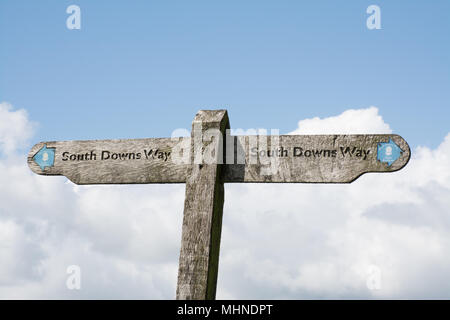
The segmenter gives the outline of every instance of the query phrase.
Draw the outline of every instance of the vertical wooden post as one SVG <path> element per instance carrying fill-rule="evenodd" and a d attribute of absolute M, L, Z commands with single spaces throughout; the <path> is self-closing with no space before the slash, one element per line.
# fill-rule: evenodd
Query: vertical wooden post
<path fill-rule="evenodd" d="M 224 142 L 226 129 L 229 129 L 229 120 L 226 110 L 202 110 L 197 113 L 192 124 L 191 141 L 191 162 L 187 176 L 183 223 L 176 298 L 180 300 L 215 300 L 217 279 L 224 197 L 223 165 L 225 156 Z"/>

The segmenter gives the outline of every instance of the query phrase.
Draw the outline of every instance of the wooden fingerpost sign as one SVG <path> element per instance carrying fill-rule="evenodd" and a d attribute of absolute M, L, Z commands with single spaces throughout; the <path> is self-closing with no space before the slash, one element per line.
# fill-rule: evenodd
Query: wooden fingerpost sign
<path fill-rule="evenodd" d="M 350 183 L 367 172 L 394 172 L 404 167 L 410 159 L 410 148 L 403 138 L 395 134 L 353 135 L 262 135 L 230 136 L 227 110 L 202 110 L 197 113 L 192 124 L 191 137 L 135 139 L 119 140 L 65 141 L 41 142 L 32 147 L 28 156 L 28 164 L 32 171 L 41 175 L 63 175 L 76 184 L 138 184 L 161 183 L 186 183 L 186 190 L 177 288 L 176 299 L 196 300 L 215 299 L 217 279 L 224 196 L 224 183 Z"/>
<path fill-rule="evenodd" d="M 188 168 L 186 180 L 186 189 L 179 268 L 176 298 L 186 300 L 193 299 L 198 300 L 215 299 L 219 256 L 224 196 L 224 184 L 222 170 L 224 155 L 225 130 L 229 128 L 228 114 L 225 110 L 219 111 L 200 111 L 193 120 L 191 135 L 191 163 Z M 207 138 L 202 141 L 202 137 Z"/>

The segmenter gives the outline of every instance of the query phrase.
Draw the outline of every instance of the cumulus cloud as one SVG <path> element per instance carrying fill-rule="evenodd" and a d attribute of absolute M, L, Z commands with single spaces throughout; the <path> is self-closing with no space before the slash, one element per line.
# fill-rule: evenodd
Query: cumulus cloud
<path fill-rule="evenodd" d="M 450 134 L 435 150 L 423 147 L 413 149 L 411 162 L 401 171 L 388 174 L 366 174 L 350 185 L 268 184 L 231 184 L 226 186 L 226 193 L 217 297 L 222 298 L 276 298 L 298 299 L 321 298 L 450 298 L 450 283 L 446 280 L 450 275 L 450 211 Z M 34 127 L 23 110 L 14 110 L 10 105 L 0 104 L 0 144 L 3 155 L 0 159 L 0 298 L 125 298 L 172 299 L 175 295 L 185 185 L 76 186 L 62 177 L 45 177 L 32 174 L 26 165 L 26 149 Z M 388 133 L 392 130 L 383 120 L 375 107 L 366 109 L 349 110 L 337 116 L 321 119 L 317 118 L 300 121 L 295 133 Z M 67 267 L 71 265 L 79 265 L 82 271 L 81 290 L 67 290 Z M 19 131 L 8 129 L 12 120 L 22 127 Z"/>
<path fill-rule="evenodd" d="M 0 119 L 1 123 L 0 128 L 0 152 L 5 153 L 9 153 L 13 151 L 17 148 L 25 145 L 33 134 L 34 130 L 34 124 L 29 121 L 27 112 L 23 109 L 12 111 L 12 105 L 3 101 L 0 105 Z"/>
<path fill-rule="evenodd" d="M 337 116 L 329 117 L 323 119 L 316 117 L 309 119 L 300 120 L 298 123 L 298 128 L 290 134 L 363 134 L 367 133 L 378 134 L 384 134 L 392 132 L 388 124 L 384 122 L 382 118 L 378 113 L 378 108 L 373 106 L 366 109 L 350 109 Z"/>
<path fill-rule="evenodd" d="M 76 186 L 63 177 L 43 177 L 31 173 L 26 163 L 26 148 L 34 127 L 23 110 L 15 110 L 8 104 L 2 103 L 0 122 L 0 142 L 2 157 L 0 163 L 0 298 L 44 298 L 172 298 L 175 293 L 181 230 L 184 190 L 183 185 L 111 186 Z M 71 265 L 79 265 L 82 271 L 82 290 L 68 290 L 66 286 L 67 268 Z M 13 121 L 20 130 L 9 130 Z"/>
<path fill-rule="evenodd" d="M 223 253 L 220 292 L 223 297 L 266 298 L 450 298 L 450 284 L 444 280 L 450 276 L 450 258 L 448 254 L 450 247 L 450 134 L 435 151 L 422 146 L 413 151 L 410 163 L 402 171 L 388 174 L 365 174 L 350 185 L 321 185 L 293 184 L 240 186 L 236 185 L 227 188 L 226 215 L 224 219 Z M 322 119 L 317 118 L 300 121 L 298 129 L 293 133 L 390 133 L 391 129 L 378 114 L 378 109 L 372 108 L 347 111 L 338 116 Z"/>

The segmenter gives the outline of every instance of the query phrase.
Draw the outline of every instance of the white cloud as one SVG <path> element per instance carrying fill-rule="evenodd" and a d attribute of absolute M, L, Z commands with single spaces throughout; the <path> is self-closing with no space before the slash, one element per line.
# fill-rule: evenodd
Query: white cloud
<path fill-rule="evenodd" d="M 175 291 L 181 230 L 184 189 L 183 185 L 111 186 L 76 186 L 62 177 L 44 177 L 33 174 L 26 164 L 26 150 L 28 138 L 32 135 L 34 125 L 28 119 L 24 110 L 14 111 L 10 105 L 2 103 L 0 122 L 1 141 L 0 174 L 0 298 L 169 298 L 175 295 Z M 65 285 L 67 277 L 66 267 L 75 264 L 82 268 L 82 291 L 68 290 Z M 19 127 L 18 131 L 10 130 L 12 121 Z"/>
<path fill-rule="evenodd" d="M 217 298 L 450 298 L 450 256 L 450 134 L 435 151 L 423 146 L 413 150 L 411 161 L 402 171 L 389 174 L 366 174 L 350 185 L 267 184 L 227 184 Z M 34 129 L 24 111 L 15 111 L 1 103 L 0 143 L 4 156 L 0 160 L 0 285 L 0 298 L 173 298 L 175 294 L 185 185 L 75 186 L 62 177 L 44 177 L 33 174 L 26 165 L 26 153 L 22 151 Z M 367 109 L 351 110 L 334 117 L 299 121 L 298 133 L 313 133 L 348 132 L 369 133 L 392 132 L 373 106 Z M 66 288 L 66 267 L 75 264 L 82 269 L 82 289 L 71 291 Z M 366 283 L 374 266 L 381 271 L 381 289 L 370 290 Z M 8 129 L 12 119 L 21 125 L 21 133 Z"/>
<path fill-rule="evenodd" d="M 26 111 L 22 109 L 14 111 L 12 111 L 12 105 L 3 101 L 0 105 L 0 119 L 1 123 L 0 128 L 0 152 L 6 153 L 10 153 L 20 146 L 23 146 L 33 134 L 34 125 L 28 120 L 28 116 Z"/>
<path fill-rule="evenodd" d="M 350 185 L 314 185 L 300 184 L 233 186 L 227 187 L 226 214 L 224 218 L 223 255 L 219 292 L 225 297 L 256 298 L 450 298 L 450 284 L 446 280 L 450 275 L 450 211 L 450 133 L 435 151 L 422 146 L 416 149 L 408 166 L 401 171 L 389 174 L 366 174 Z M 335 117 L 300 121 L 296 133 L 351 133 L 385 133 L 391 131 L 379 115 L 376 108 L 351 110 Z M 379 268 L 381 275 L 381 290 L 371 290 L 366 285 L 372 266 Z"/>
<path fill-rule="evenodd" d="M 365 133 L 380 134 L 391 133 L 392 131 L 387 123 L 384 122 L 382 118 L 378 113 L 378 109 L 372 106 L 366 109 L 350 109 L 337 116 L 322 119 L 318 117 L 315 117 L 311 119 L 305 119 L 298 122 L 298 128 L 289 134 L 367 134 Z"/>

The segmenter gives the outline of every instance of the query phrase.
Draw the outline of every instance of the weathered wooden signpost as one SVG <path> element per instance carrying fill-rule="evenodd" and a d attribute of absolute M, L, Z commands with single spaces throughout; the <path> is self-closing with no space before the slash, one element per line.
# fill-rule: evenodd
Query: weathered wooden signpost
<path fill-rule="evenodd" d="M 226 110 L 200 110 L 195 117 L 192 126 L 191 137 L 115 140 L 44 142 L 36 144 L 29 153 L 28 164 L 32 171 L 41 175 L 63 175 L 76 184 L 137 184 L 160 183 L 186 183 L 186 190 L 176 299 L 196 300 L 215 299 L 224 197 L 224 183 L 248 182 L 253 183 L 350 183 L 364 173 L 373 172 L 394 172 L 404 167 L 410 159 L 410 148 L 404 139 L 395 134 L 353 135 L 305 135 L 233 136 L 229 134 L 229 118 Z"/>

